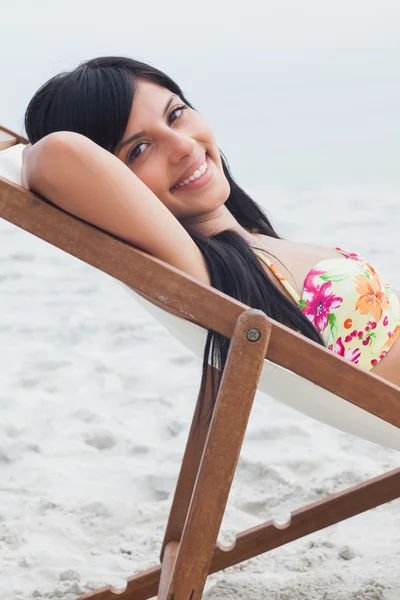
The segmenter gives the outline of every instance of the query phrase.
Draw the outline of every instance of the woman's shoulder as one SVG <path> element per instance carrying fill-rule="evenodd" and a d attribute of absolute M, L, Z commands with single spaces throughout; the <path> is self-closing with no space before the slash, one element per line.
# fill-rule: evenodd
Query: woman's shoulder
<path fill-rule="evenodd" d="M 334 258 L 338 258 L 339 255 L 337 250 L 331 246 L 324 246 L 316 244 L 312 244 L 272 238 L 267 238 L 269 247 L 279 253 L 281 253 L 289 257 L 293 257 L 293 260 L 298 260 L 307 262 L 312 261 L 318 262 L 324 260 Z"/>
<path fill-rule="evenodd" d="M 266 237 L 265 242 L 271 254 L 275 254 L 278 259 L 291 265 L 297 265 L 302 268 L 308 266 L 310 270 L 318 263 L 324 260 L 335 259 L 343 257 L 337 250 L 331 246 L 321 246 L 317 244 L 310 244 Z"/>
<path fill-rule="evenodd" d="M 313 244 L 302 243 L 279 239 L 271 238 L 267 236 L 259 236 L 260 247 L 268 253 L 270 259 L 275 265 L 285 279 L 287 279 L 297 292 L 301 295 L 305 279 L 311 270 L 320 262 L 329 259 L 335 259 L 340 258 L 340 254 L 332 247 Z"/>

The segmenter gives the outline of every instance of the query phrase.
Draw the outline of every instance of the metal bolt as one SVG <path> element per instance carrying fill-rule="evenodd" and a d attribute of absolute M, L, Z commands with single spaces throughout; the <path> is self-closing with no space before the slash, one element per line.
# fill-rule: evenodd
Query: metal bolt
<path fill-rule="evenodd" d="M 256 328 L 252 328 L 248 330 L 246 334 L 247 340 L 251 342 L 255 342 L 259 340 L 261 336 L 260 330 Z"/>

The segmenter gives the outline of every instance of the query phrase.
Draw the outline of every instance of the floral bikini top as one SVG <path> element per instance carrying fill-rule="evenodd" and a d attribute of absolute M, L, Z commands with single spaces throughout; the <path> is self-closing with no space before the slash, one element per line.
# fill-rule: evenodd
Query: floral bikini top
<path fill-rule="evenodd" d="M 400 334 L 400 305 L 398 297 L 372 266 L 365 260 L 356 254 L 335 248 L 342 255 L 336 259 L 327 259 L 320 262 L 310 271 L 305 279 L 303 293 L 301 297 L 264 254 L 258 250 L 254 250 L 256 254 L 267 266 L 282 284 L 298 305 L 303 314 L 312 322 L 325 341 L 328 349 L 368 370 L 372 369 L 388 352 Z"/>

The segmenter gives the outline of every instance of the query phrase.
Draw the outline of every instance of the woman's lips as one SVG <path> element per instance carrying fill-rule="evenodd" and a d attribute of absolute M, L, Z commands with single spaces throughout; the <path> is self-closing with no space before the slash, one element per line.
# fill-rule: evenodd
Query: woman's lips
<path fill-rule="evenodd" d="M 179 193 L 186 190 L 186 191 L 193 190 L 203 187 L 211 180 L 214 174 L 213 166 L 207 153 L 205 159 L 207 163 L 207 170 L 200 178 L 196 179 L 188 184 L 183 185 L 185 186 L 174 188 L 169 189 L 171 193 Z"/>

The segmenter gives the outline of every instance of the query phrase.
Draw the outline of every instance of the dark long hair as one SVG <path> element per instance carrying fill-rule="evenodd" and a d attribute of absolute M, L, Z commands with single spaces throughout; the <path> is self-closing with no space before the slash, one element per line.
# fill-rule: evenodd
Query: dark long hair
<path fill-rule="evenodd" d="M 33 144 L 45 136 L 56 131 L 71 131 L 83 134 L 105 149 L 113 153 L 124 133 L 129 119 L 138 79 L 144 79 L 164 87 L 176 94 L 190 107 L 195 109 L 186 99 L 180 87 L 167 75 L 146 63 L 123 57 L 101 57 L 84 62 L 72 71 L 56 75 L 41 87 L 32 98 L 25 113 L 25 127 L 28 139 Z M 250 306 L 264 311 L 266 315 L 300 332 L 309 339 L 323 345 L 323 340 L 312 324 L 270 279 L 247 241 L 234 231 L 227 230 L 208 238 L 197 233 L 189 233 L 205 257 L 213 287 Z M 226 362 L 230 340 L 210 329 L 208 334 L 204 352 L 200 397 L 202 401 L 198 415 L 198 424 L 204 416 L 207 421 L 211 418 L 222 373 Z M 262 210 L 235 181 L 230 173 L 226 159 L 221 151 L 223 169 L 230 186 L 230 194 L 225 205 L 242 227 L 275 238 L 279 238 L 271 223 Z M 207 376 L 212 376 L 211 386 L 212 394 L 208 412 L 203 415 Z M 215 369 L 207 369 L 211 363 L 219 372 L 217 377 Z"/>

